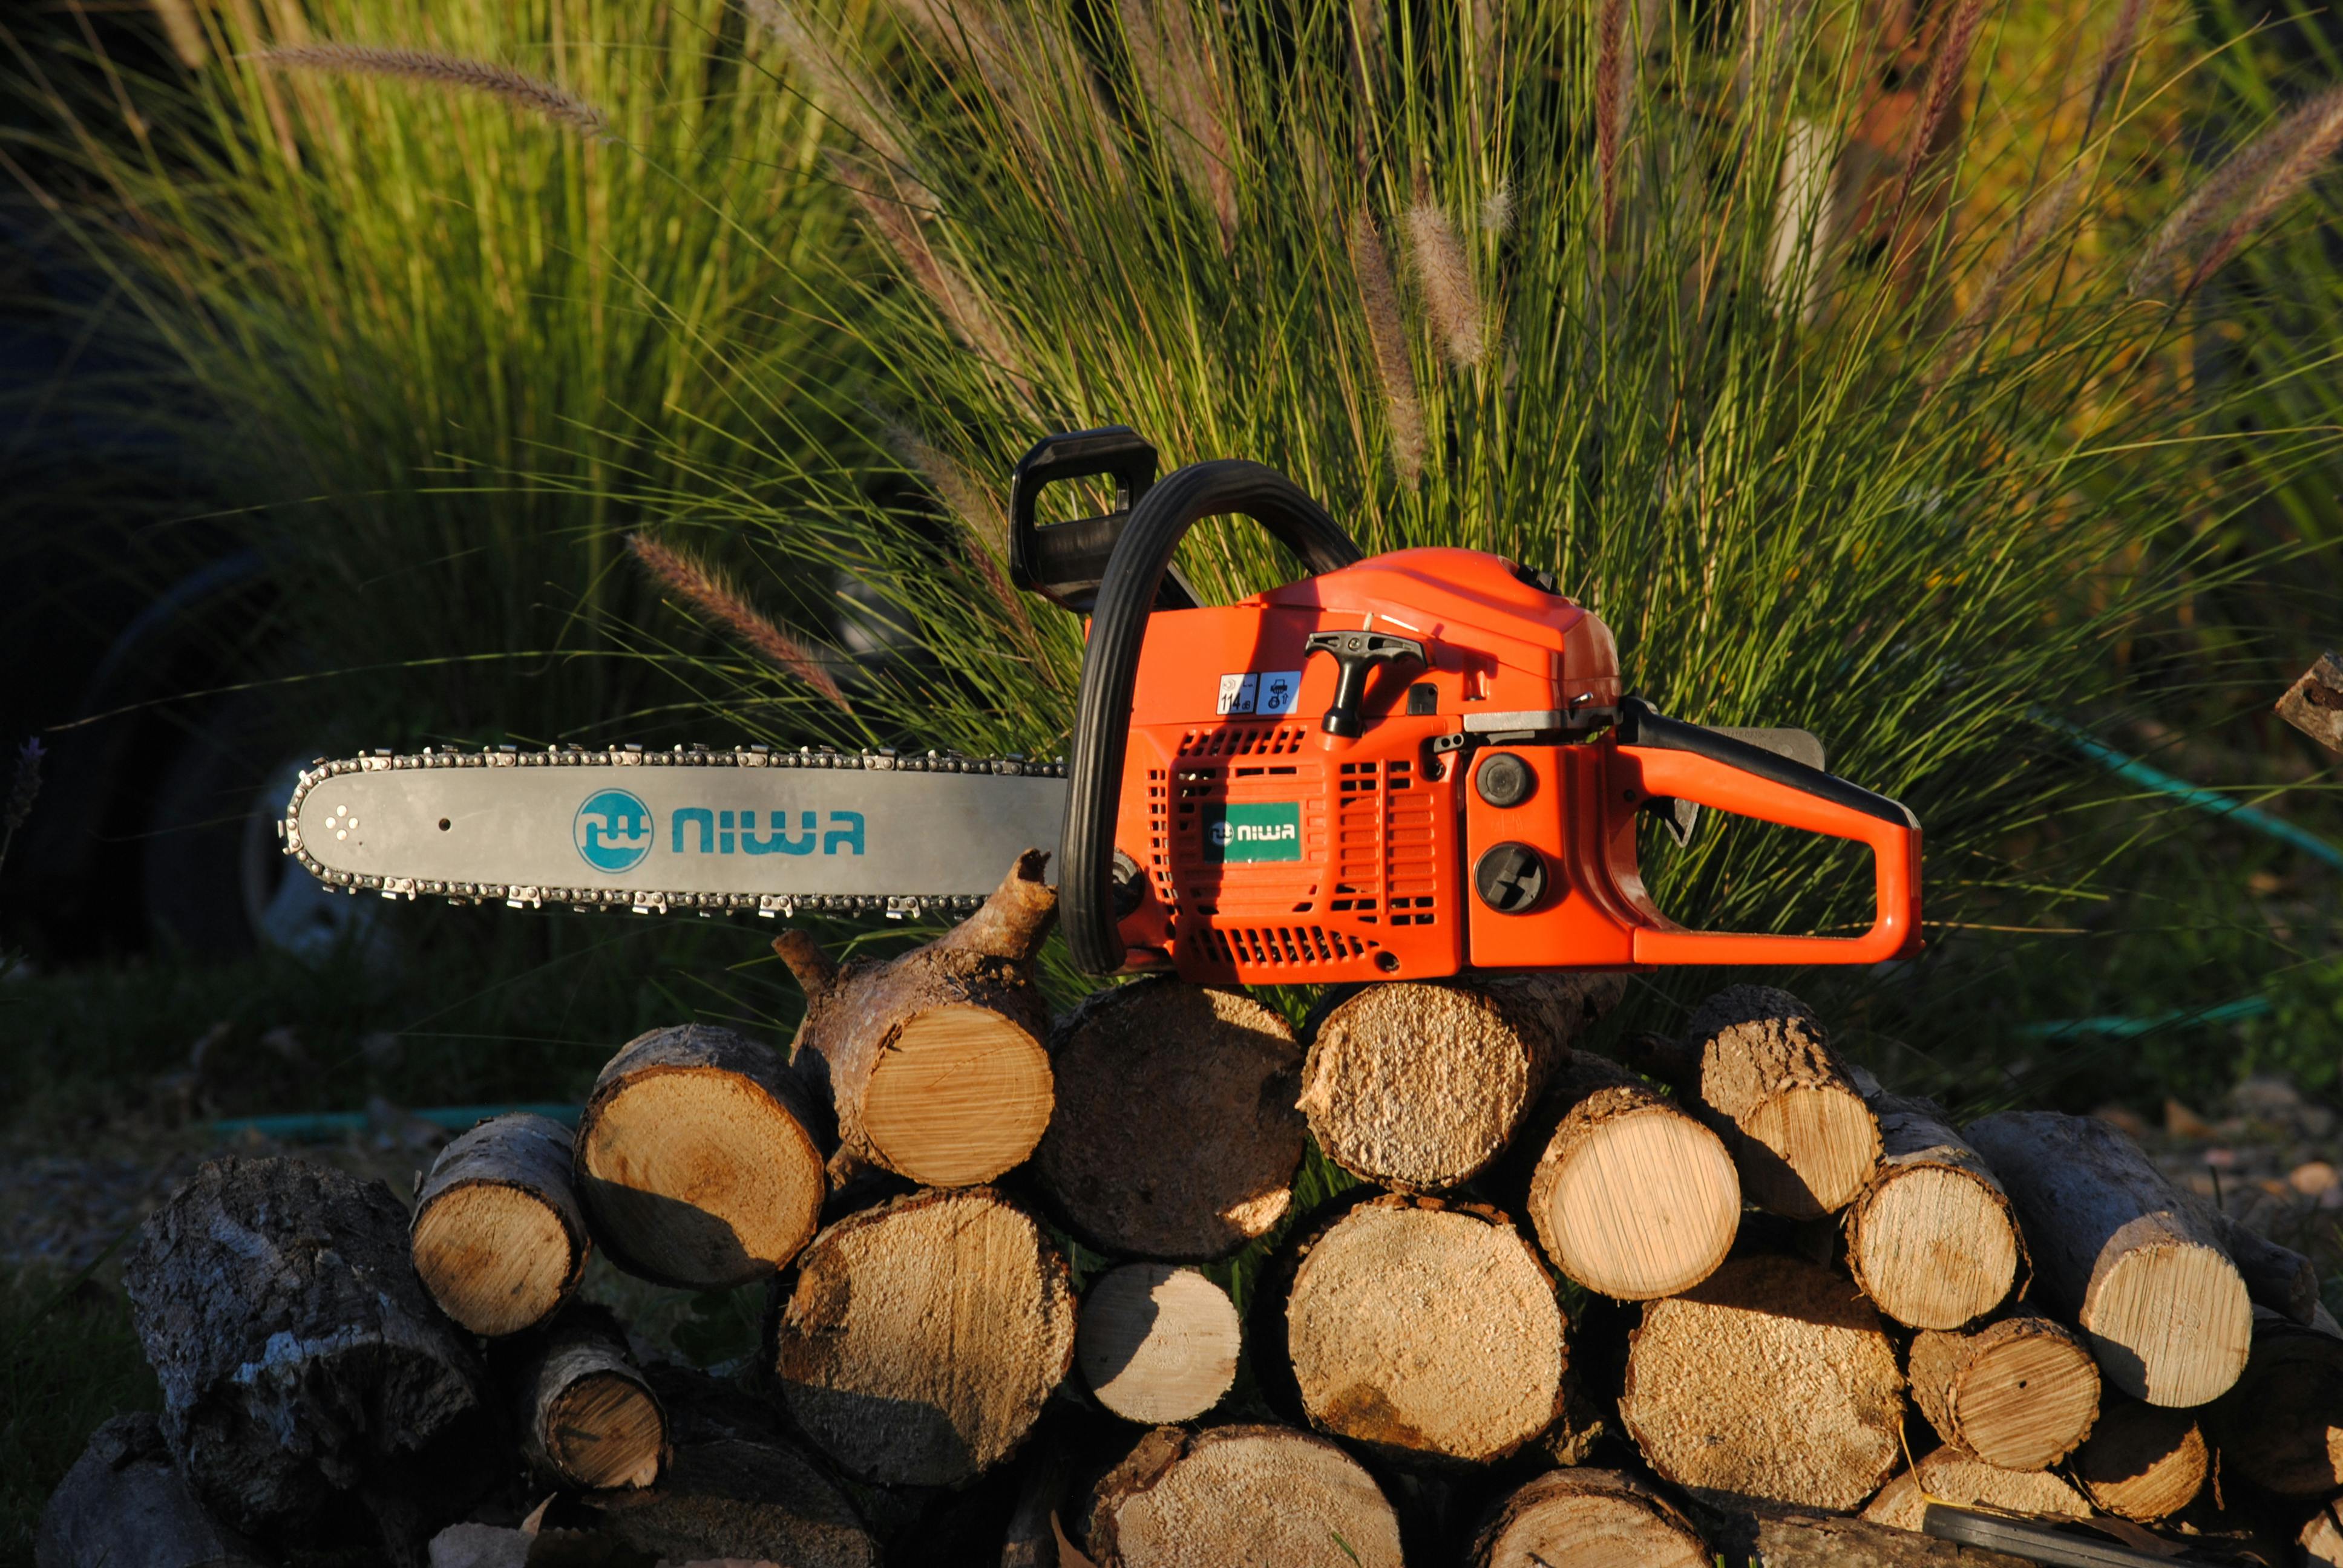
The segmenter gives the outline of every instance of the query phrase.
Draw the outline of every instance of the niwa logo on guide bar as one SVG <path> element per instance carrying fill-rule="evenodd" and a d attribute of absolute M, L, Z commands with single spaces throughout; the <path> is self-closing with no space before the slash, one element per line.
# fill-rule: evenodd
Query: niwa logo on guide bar
<path fill-rule="evenodd" d="M 787 810 L 762 813 L 769 821 L 760 831 L 759 811 L 693 807 L 678 809 L 669 819 L 671 854 L 861 855 L 865 849 L 865 816 L 860 811 L 797 811 L 798 826 L 791 831 Z M 639 797 L 623 789 L 607 789 L 595 792 L 581 804 L 573 820 L 573 840 L 582 859 L 596 869 L 614 876 L 632 869 L 649 855 L 658 838 L 653 813 Z"/>

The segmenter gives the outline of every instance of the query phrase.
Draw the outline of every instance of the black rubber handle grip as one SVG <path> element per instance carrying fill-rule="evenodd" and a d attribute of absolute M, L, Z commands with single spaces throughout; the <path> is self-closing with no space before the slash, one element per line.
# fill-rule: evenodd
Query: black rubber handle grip
<path fill-rule="evenodd" d="M 1088 430 L 1053 434 L 1037 442 L 1016 465 L 1011 480 L 1009 565 L 1012 585 L 1078 608 L 1087 608 L 1087 589 L 1099 580 L 1131 508 L 1155 481 L 1158 457 L 1153 447 L 1127 426 L 1111 426 Z M 1111 477 L 1117 487 L 1114 508 L 1105 515 L 1042 528 L 1036 522 L 1039 494 L 1051 484 L 1093 476 Z"/>
<path fill-rule="evenodd" d="M 1339 524 L 1291 478 L 1263 466 L 1238 459 L 1190 464 L 1153 485 L 1133 508 L 1099 586 L 1081 673 L 1070 761 L 1066 814 L 1061 838 L 1060 917 L 1075 964 L 1085 972 L 1104 975 L 1121 970 L 1126 953 L 1116 926 L 1111 883 L 1121 789 L 1140 653 L 1159 587 L 1182 537 L 1197 521 L 1221 515 L 1250 516 L 1292 551 L 1313 577 L 1358 562 L 1363 553 Z"/>
<path fill-rule="evenodd" d="M 1901 803 L 1767 749 L 1714 729 L 1662 716 L 1638 699 L 1624 699 L 1615 734 L 1620 744 L 1687 751 L 1883 820 L 1916 829 L 1919 824 L 1913 813 Z"/>

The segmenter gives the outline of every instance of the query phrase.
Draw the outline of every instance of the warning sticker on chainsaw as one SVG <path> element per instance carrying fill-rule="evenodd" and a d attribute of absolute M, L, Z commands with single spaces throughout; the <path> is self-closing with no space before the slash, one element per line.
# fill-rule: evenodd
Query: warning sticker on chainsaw
<path fill-rule="evenodd" d="M 1203 856 L 1208 862 L 1232 863 L 1296 861 L 1302 859 L 1299 802 L 1232 803 L 1205 808 L 1203 825 Z"/>
<path fill-rule="evenodd" d="M 1281 716 L 1292 712 L 1298 698 L 1301 671 L 1295 670 L 1259 672 L 1237 672 L 1223 674 L 1220 679 L 1217 711 L 1221 715 L 1257 714 L 1267 716 Z"/>

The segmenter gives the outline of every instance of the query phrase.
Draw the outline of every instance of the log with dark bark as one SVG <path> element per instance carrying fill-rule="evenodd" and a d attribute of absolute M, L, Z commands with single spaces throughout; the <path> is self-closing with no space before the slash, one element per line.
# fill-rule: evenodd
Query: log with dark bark
<path fill-rule="evenodd" d="M 2016 1206 L 2046 1304 L 2084 1330 L 2108 1384 L 2136 1398 L 2170 1408 L 2207 1403 L 2234 1383 L 2244 1365 L 2252 1325 L 2246 1285 L 2217 1238 L 2130 1141 L 2104 1121 L 2049 1112 L 2008 1112 L 1973 1121 L 1964 1134 L 1990 1164 Z"/>
<path fill-rule="evenodd" d="M 1072 1364 L 1077 1316 L 1066 1262 L 1030 1214 L 993 1190 L 916 1192 L 830 1225 L 806 1250 L 779 1318 L 775 1366 L 781 1399 L 796 1425 L 856 1476 L 889 1483 L 952 1484 L 1003 1459 L 1021 1440 Z"/>
<path fill-rule="evenodd" d="M 1921 1530 L 1930 1501 L 1956 1507 L 1979 1507 L 2006 1513 L 2078 1518 L 2090 1516 L 2091 1504 L 2067 1482 L 2050 1472 L 2024 1472 L 2001 1469 L 1949 1448 L 1939 1448 L 1920 1458 L 1916 1468 L 1894 1477 L 1860 1515 L 1866 1522 L 1914 1532 Z"/>
<path fill-rule="evenodd" d="M 162 1390 L 164 1437 L 194 1493 L 232 1528 L 263 1541 L 345 1538 L 364 1520 L 393 1563 L 418 1563 L 433 1529 L 452 1520 L 493 1478 L 494 1419 L 478 1352 L 430 1299 L 410 1265 L 407 1211 L 382 1184 L 290 1159 L 228 1157 L 207 1163 L 146 1222 L 124 1268 L 138 1334 Z"/>
<path fill-rule="evenodd" d="M 1644 1483 L 1618 1472 L 1586 1469 L 1553 1471 L 1536 1477 L 1507 1495 L 1476 1536 L 1467 1559 L 1471 1568 L 1710 1568 L 1715 1556 L 1686 1518 Z"/>
<path fill-rule="evenodd" d="M 2100 1374 L 2088 1348 L 2073 1330 L 2036 1314 L 2015 1314 L 1973 1332 L 1925 1332 L 1914 1337 L 1907 1359 L 1913 1401 L 1946 1443 L 2006 1470 L 2046 1470 L 2072 1453 L 2090 1432 L 2100 1404 Z"/>
<path fill-rule="evenodd" d="M 1193 986 L 1164 976 L 1095 992 L 1051 1030 L 1049 1047 L 1057 1109 L 1035 1153 L 1032 1171 L 1052 1212 L 1088 1244 L 1111 1252 L 1178 1261 L 1203 1261 L 1228 1256 L 1265 1233 L 1285 1216 L 1305 1140 L 1303 1118 L 1294 1105 L 1302 1056 L 1282 1016 L 1238 991 Z"/>
<path fill-rule="evenodd" d="M 152 1414 L 141 1412 L 114 1418 L 101 1426 L 50 1497 L 39 1522 L 33 1550 L 35 1568 L 264 1568 L 270 1556 L 224 1525 L 197 1502 L 173 1465 L 157 1421 Z"/>
<path fill-rule="evenodd" d="M 1730 1568 L 2033 1568 L 2026 1560 L 1946 1542 L 1856 1519 L 1793 1511 L 1764 1508 L 1728 1517 L 1709 1534 L 1722 1547 L 1721 1559 Z"/>
<path fill-rule="evenodd" d="M 1637 1301 L 1679 1293 L 1704 1280 L 1724 1261 L 1738 1230 L 1743 1199 L 1734 1163 L 1717 1134 L 1637 1076 L 1601 1058 L 1579 1050 L 1558 1071 L 1538 1123 L 1553 1122 L 1529 1180 L 1526 1212 L 1547 1255 L 1565 1276 L 1603 1295 Z"/>
<path fill-rule="evenodd" d="M 1171 1427 L 1150 1432 L 1094 1489 L 1085 1521 L 1083 1547 L 1100 1568 L 1402 1568 L 1398 1515 L 1368 1473 L 1339 1447 L 1322 1438 L 1282 1427 L 1236 1424 L 1192 1433 Z"/>
<path fill-rule="evenodd" d="M 1734 1259 L 1689 1293 L 1648 1303 L 1631 1341 L 1620 1409 L 1624 1422 L 1654 1472 L 1699 1496 L 1844 1510 L 1857 1507 L 1887 1479 L 1900 1459 L 1904 1379 L 1875 1310 L 1845 1280 L 1802 1260 L 1757 1256 Z"/>
<path fill-rule="evenodd" d="M 1548 1271 L 1509 1221 L 1494 1210 L 1390 1194 L 1359 1204 L 1304 1241 L 1286 1301 L 1284 1346 L 1310 1422 L 1328 1433 L 1393 1451 L 1470 1462 L 1501 1459 L 1544 1432 L 1561 1412 L 1568 1388 L 1567 1323 Z"/>
<path fill-rule="evenodd" d="M 1986 1162 L 1953 1131 L 1943 1111 L 1930 1101 L 1888 1095 L 1857 1073 L 1881 1131 L 1882 1157 L 1874 1177 L 1846 1211 L 1847 1262 L 1855 1280 L 1885 1313 L 1910 1328 L 1939 1331 L 1961 1328 L 1996 1310 L 2022 1284 L 2026 1260 L 2019 1228 L 2007 1196 Z"/>
<path fill-rule="evenodd" d="M 892 959 L 834 963 L 809 933 L 786 930 L 772 944 L 804 990 L 808 1006 L 792 1048 L 792 1060 L 821 1072 L 833 1107 L 842 1159 L 880 1167 L 924 1186 L 956 1187 L 986 1183 L 1028 1158 L 1051 1121 L 1055 1091 L 1048 1053 L 1049 1010 L 1034 982 L 1032 960 L 1056 916 L 1056 892 L 1044 881 L 1045 853 L 1024 852 L 980 910 L 937 940 Z"/>
<path fill-rule="evenodd" d="M 1233 1383 L 1242 1344 L 1240 1316 L 1226 1292 L 1196 1270 L 1141 1261 L 1110 1270 L 1091 1287 L 1080 1305 L 1076 1355 L 1085 1382 L 1102 1406 L 1128 1420 L 1150 1425 L 1191 1421 L 1216 1405 Z"/>
<path fill-rule="evenodd" d="M 1300 1106 L 1326 1156 L 1355 1175 L 1404 1192 L 1433 1192 L 1451 1189 L 1477 1174 L 1503 1151 L 1569 1054 L 1571 1041 L 1614 1003 L 1624 989 L 1622 976 L 1557 973 L 1434 982 L 1393 982 L 1366 986 L 1329 1010 L 1316 1026 L 1303 1070 Z"/>
<path fill-rule="evenodd" d="M 2196 1498 L 2208 1479 L 2210 1454 L 2195 1413 L 2123 1399 L 2103 1411 L 2090 1437 L 2077 1452 L 2068 1469 L 2092 1504 L 2104 1513 L 2143 1523 L 2153 1523 L 2178 1513 Z"/>
<path fill-rule="evenodd" d="M 2286 1497 L 2316 1498 L 2343 1491 L 2343 1335 L 2322 1310 L 2311 1325 L 2298 1324 L 2266 1308 L 2254 1310 L 2250 1360 L 2236 1385 L 2207 1414 L 2213 1440 L 2220 1452 L 2224 1483 L 2239 1482 Z"/>
<path fill-rule="evenodd" d="M 2216 1235 L 2242 1276 L 2252 1303 L 2273 1311 L 2298 1324 L 2310 1324 L 2321 1308 L 2320 1282 L 2317 1270 L 2308 1258 L 2251 1230 L 2225 1211 L 2206 1204 Z"/>
<path fill-rule="evenodd" d="M 528 1357 L 515 1384 L 523 1455 L 539 1477 L 553 1485 L 593 1489 L 647 1487 L 657 1479 L 666 1440 L 664 1415 L 642 1372 L 633 1362 L 616 1319 L 597 1309 L 574 1307 L 550 1325 Z"/>
<path fill-rule="evenodd" d="M 523 1112 L 493 1118 L 460 1135 L 439 1153 L 420 1190 L 409 1239 L 416 1271 L 444 1311 L 473 1332 L 490 1337 L 518 1332 L 548 1319 L 576 1289 L 590 1252 L 587 1225 L 573 1183 L 571 1131 L 548 1117 Z"/>
<path fill-rule="evenodd" d="M 1819 1022 L 1803 1002 L 1786 991 L 1758 986 L 1735 986 L 1713 995 L 1695 1010 L 1681 1043 L 1645 1037 L 1629 1064 L 1677 1085 L 1725 1139 L 1739 1171 L 1744 1197 L 1755 1205 L 1794 1220 L 1839 1211 L 1870 1181 L 1880 1153 L 1880 1130 L 1843 1060 L 1830 1048 Z"/>
<path fill-rule="evenodd" d="M 771 1049 L 723 1028 L 694 1024 L 649 1031 L 628 1044 L 603 1069 L 583 1111 L 575 1143 L 576 1181 L 593 1235 L 617 1266 L 656 1282 L 689 1289 L 729 1288 L 769 1278 L 810 1238 L 827 1186 L 818 1099 Z"/>

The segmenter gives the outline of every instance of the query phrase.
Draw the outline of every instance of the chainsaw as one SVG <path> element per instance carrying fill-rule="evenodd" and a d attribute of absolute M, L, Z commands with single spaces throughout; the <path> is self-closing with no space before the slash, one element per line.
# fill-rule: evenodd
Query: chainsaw
<path fill-rule="evenodd" d="M 1069 755 L 1061 761 L 767 747 L 386 752 L 321 763 L 301 775 L 281 827 L 285 849 L 327 886 L 357 893 L 648 911 L 946 915 L 969 913 L 1025 849 L 1054 853 L 1062 928 L 1076 964 L 1093 974 L 1169 969 L 1195 982 L 1263 983 L 1436 979 L 1471 969 L 1630 969 L 1678 964 L 1861 963 L 1907 956 L 1919 948 L 1920 827 L 1906 807 L 1825 772 L 1820 745 L 1804 732 L 1715 729 L 1666 717 L 1623 689 L 1613 633 L 1541 572 L 1469 548 L 1409 548 L 1367 559 L 1338 523 L 1289 477 L 1250 461 L 1201 461 L 1158 478 L 1155 449 L 1129 428 L 1112 427 L 1046 437 L 1014 469 L 1008 556 L 1013 583 L 1089 619 Z M 1860 843 L 1873 855 L 1875 920 L 1859 936 L 1747 934 L 1684 929 L 1655 908 L 1638 874 L 1637 820 L 1652 814 L 1682 839 L 1703 807 Z M 1302 562 L 1307 577 L 1223 607 L 1202 607 L 1172 560 L 1191 527 L 1221 515 L 1252 518 Z M 1116 503 L 1106 515 L 1042 525 L 1037 501 L 1050 485 L 1111 480 Z"/>

